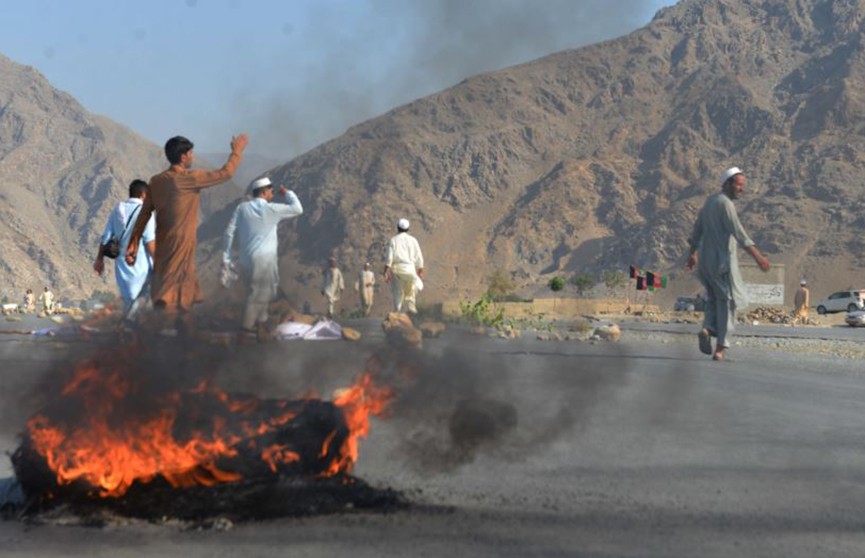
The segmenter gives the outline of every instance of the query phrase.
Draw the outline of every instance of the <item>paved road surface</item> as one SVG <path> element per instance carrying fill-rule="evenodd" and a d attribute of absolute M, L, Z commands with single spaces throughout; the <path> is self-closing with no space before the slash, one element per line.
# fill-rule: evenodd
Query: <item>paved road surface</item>
<path fill-rule="evenodd" d="M 16 522 L 0 522 L 0 554 L 6 557 L 91 556 L 355 556 L 593 556 L 726 557 L 737 556 L 822 557 L 865 556 L 865 381 L 860 376 L 862 363 L 742 348 L 730 362 L 716 363 L 697 353 L 696 347 L 653 345 L 625 339 L 621 344 L 603 344 L 477 339 L 451 331 L 446 339 L 427 341 L 425 367 L 410 404 L 403 404 L 392 420 L 375 422 L 370 438 L 362 445 L 357 474 L 374 484 L 404 489 L 416 504 L 411 510 L 386 515 L 363 513 L 242 524 L 227 532 L 183 531 L 156 525 L 122 525 L 104 529 L 54 526 L 29 527 Z M 255 389 L 265 394 L 292 394 L 303 384 L 316 383 L 324 390 L 347 381 L 378 341 L 373 327 L 362 344 L 288 343 L 239 353 L 219 371 L 227 387 Z M 467 454 L 450 448 L 446 420 L 459 397 L 470 394 L 513 404 L 520 416 L 516 430 Z M 1 450 L 12 450 L 16 407 L 31 400 L 23 394 L 37 383 L 37 370 L 63 349 L 44 344 L 0 342 Z M 32 355 L 40 356 L 42 365 L 29 363 Z"/>
<path fill-rule="evenodd" d="M 813 326 L 801 327 L 794 327 L 774 325 L 751 325 L 737 324 L 734 336 L 753 337 L 772 337 L 810 339 L 827 339 L 852 341 L 857 340 L 865 342 L 865 328 L 840 325 L 829 327 L 817 327 Z M 642 331 L 654 331 L 695 334 L 700 328 L 698 324 L 674 323 L 659 323 L 628 321 L 617 322 L 623 330 Z"/>

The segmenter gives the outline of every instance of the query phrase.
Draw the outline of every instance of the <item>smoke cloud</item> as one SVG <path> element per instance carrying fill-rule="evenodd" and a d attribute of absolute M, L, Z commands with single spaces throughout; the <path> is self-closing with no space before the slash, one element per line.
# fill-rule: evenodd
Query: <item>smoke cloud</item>
<path fill-rule="evenodd" d="M 316 52 L 315 62 L 297 70 L 290 65 L 291 52 L 279 52 L 294 73 L 295 87 L 261 97 L 256 87 L 247 85 L 235 92 L 232 105 L 239 108 L 229 128 L 248 130 L 255 138 L 254 151 L 284 162 L 319 144 L 343 133 L 347 128 L 413 100 L 447 88 L 470 76 L 526 62 L 555 52 L 621 36 L 647 23 L 659 3 L 655 0 L 623 0 L 615 2 L 604 0 L 544 0 L 533 2 L 518 0 L 444 0 L 406 3 L 398 0 L 377 0 L 352 28 L 342 28 L 336 6 L 318 5 L 306 25 L 301 26 L 286 22 L 281 31 L 306 52 Z"/>

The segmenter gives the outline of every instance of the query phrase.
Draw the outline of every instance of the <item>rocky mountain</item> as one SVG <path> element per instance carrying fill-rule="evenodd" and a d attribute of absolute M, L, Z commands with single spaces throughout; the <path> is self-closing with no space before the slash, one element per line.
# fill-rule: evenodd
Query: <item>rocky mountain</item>
<path fill-rule="evenodd" d="M 551 275 L 625 268 L 631 263 L 665 272 L 680 269 L 690 227 L 707 194 L 718 190 L 721 170 L 734 164 L 744 168 L 750 180 L 746 197 L 737 204 L 745 226 L 772 260 L 787 265 L 788 294 L 801 275 L 809 277 L 816 293 L 855 284 L 863 288 L 865 127 L 865 46 L 862 39 L 865 2 L 858 0 L 684 0 L 660 11 L 649 25 L 619 39 L 560 53 L 516 67 L 473 77 L 447 90 L 413 102 L 350 129 L 345 134 L 269 172 L 276 179 L 291 184 L 305 203 L 306 215 L 281 230 L 284 287 L 298 290 L 302 297 L 315 296 L 321 264 L 334 252 L 352 274 L 365 261 L 381 262 L 385 244 L 400 216 L 409 218 L 428 258 L 427 299 L 480 294 L 492 270 L 508 272 L 524 292 L 537 291 Z"/>
<path fill-rule="evenodd" d="M 93 272 L 91 266 L 107 216 L 116 203 L 126 197 L 128 184 L 135 178 L 147 179 L 167 166 L 161 147 L 143 139 L 130 130 L 104 117 L 89 113 L 71 96 L 56 89 L 35 69 L 17 64 L 0 55 L 0 214 L 0 294 L 18 302 L 27 287 L 39 293 L 46 284 L 62 297 L 76 298 L 89 295 L 93 290 L 116 290 L 113 275 L 100 280 Z M 202 212 L 205 217 L 237 197 L 237 188 L 226 186 L 208 191 L 202 198 Z"/>

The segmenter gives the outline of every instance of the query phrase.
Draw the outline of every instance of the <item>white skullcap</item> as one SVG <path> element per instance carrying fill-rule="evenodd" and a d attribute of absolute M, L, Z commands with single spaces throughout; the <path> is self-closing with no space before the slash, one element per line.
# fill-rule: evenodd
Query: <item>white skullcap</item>
<path fill-rule="evenodd" d="M 408 220 L 404 218 L 403 218 L 398 221 L 398 229 L 401 230 L 408 230 L 410 226 L 410 224 Z"/>
<path fill-rule="evenodd" d="M 743 171 L 738 167 L 733 167 L 726 169 L 723 173 L 721 179 L 722 184 L 726 183 L 730 178 L 738 174 L 743 174 Z"/>
<path fill-rule="evenodd" d="M 272 185 L 271 181 L 268 177 L 264 177 L 256 180 L 251 183 L 248 190 L 250 194 L 254 193 L 256 189 L 264 188 Z"/>
<path fill-rule="evenodd" d="M 807 283 L 806 279 L 802 278 L 800 281 L 800 285 L 806 285 Z"/>

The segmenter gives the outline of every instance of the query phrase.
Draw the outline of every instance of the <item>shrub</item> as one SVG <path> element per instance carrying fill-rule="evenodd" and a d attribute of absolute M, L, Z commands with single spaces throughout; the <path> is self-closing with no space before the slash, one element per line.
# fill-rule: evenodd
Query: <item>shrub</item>
<path fill-rule="evenodd" d="M 594 286 L 595 282 L 594 277 L 589 273 L 583 273 L 573 277 L 570 282 L 576 287 L 578 292 L 581 296 L 588 291 Z"/>
<path fill-rule="evenodd" d="M 506 273 L 500 270 L 495 270 L 488 279 L 488 286 L 487 293 L 494 301 L 501 301 L 506 299 L 514 288 L 513 283 Z"/>
<path fill-rule="evenodd" d="M 549 280 L 548 286 L 553 292 L 557 292 L 562 290 L 565 286 L 565 279 L 559 276 L 556 276 Z"/>
<path fill-rule="evenodd" d="M 462 317 L 469 323 L 473 325 L 479 325 L 487 327 L 498 327 L 503 323 L 504 317 L 504 308 L 496 308 L 493 299 L 489 294 L 484 294 L 478 301 L 474 302 L 469 300 L 460 302 L 460 308 Z"/>

